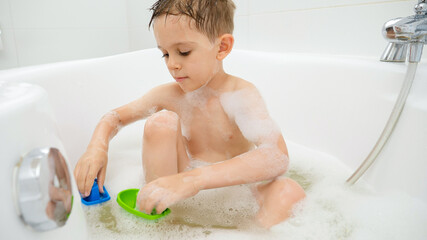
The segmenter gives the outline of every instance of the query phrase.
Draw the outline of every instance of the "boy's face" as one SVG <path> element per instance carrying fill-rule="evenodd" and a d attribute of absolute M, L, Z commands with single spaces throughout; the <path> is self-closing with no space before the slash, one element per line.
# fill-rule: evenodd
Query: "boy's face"
<path fill-rule="evenodd" d="M 219 48 L 219 44 L 213 43 L 209 40 L 207 36 L 197 31 L 194 25 L 194 21 L 190 21 L 188 17 L 182 16 L 169 15 L 166 17 L 163 15 L 155 19 L 154 26 L 154 33 L 158 47 L 162 51 L 165 62 L 171 75 L 180 86 L 184 92 L 189 92 L 197 89 L 205 85 L 218 73 L 221 68 L 221 62 L 216 58 Z"/>

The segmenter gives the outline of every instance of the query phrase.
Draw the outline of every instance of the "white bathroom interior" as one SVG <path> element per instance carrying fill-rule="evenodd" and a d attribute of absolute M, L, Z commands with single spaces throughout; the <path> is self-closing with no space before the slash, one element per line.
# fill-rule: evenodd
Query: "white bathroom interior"
<path fill-rule="evenodd" d="M 136 0 L 116 1 L 112 0 L 76 1 L 58 1 L 0 0 L 0 26 L 1 34 L 0 69 L 4 69 L 32 65 L 105 56 L 137 50 L 156 47 L 154 38 L 148 28 L 150 16 L 148 9 L 154 1 L 150 0 Z M 413 15 L 416 1 L 406 0 L 352 0 L 346 1 L 330 0 L 318 1 L 312 0 L 304 1 L 288 0 L 284 1 L 274 0 L 261 1 L 257 0 L 236 0 L 235 27 L 236 49 L 276 52 L 345 55 L 378 59 L 385 47 L 386 43 L 381 34 L 381 28 L 385 22 L 393 18 Z M 423 54 L 424 60 L 427 54 Z"/>
<path fill-rule="evenodd" d="M 309 106 L 316 102 L 309 96 L 325 96 L 315 89 L 303 90 L 303 84 L 323 87 L 319 81 L 324 80 L 330 87 L 324 89 L 326 95 L 339 95 L 349 103 L 357 102 L 357 91 L 367 91 L 374 100 L 384 97 L 388 102 L 361 102 L 361 106 L 377 105 L 378 109 L 352 111 L 338 104 L 339 113 L 331 113 L 335 110 L 324 105 L 318 108 L 328 110 L 330 115 L 314 111 L 312 119 L 328 129 L 297 128 L 284 133 L 290 137 L 290 148 L 298 155 L 292 174 L 297 170 L 304 172 L 303 177 L 315 179 L 328 169 L 327 164 L 337 164 L 332 159 L 337 158 L 345 162 L 346 153 L 361 148 L 356 154 L 348 157 L 350 163 L 346 165 L 354 171 L 373 147 L 388 118 L 405 76 L 407 63 L 383 63 L 379 60 L 387 44 L 381 32 L 384 23 L 391 19 L 413 15 L 417 0 L 326 0 L 322 1 L 274 0 L 234 0 L 237 8 L 235 15 L 235 57 L 231 53 L 229 70 L 244 74 L 247 66 L 253 66 L 264 61 L 274 63 L 264 68 L 274 76 L 281 76 L 276 66 L 296 66 L 288 72 L 298 81 L 286 80 L 290 88 L 300 89 L 298 93 L 285 92 L 295 97 L 295 103 L 284 103 L 283 107 L 298 103 Z M 166 77 L 164 66 L 148 23 L 151 17 L 149 9 L 155 0 L 94 0 L 90 1 L 42 0 L 0 0 L 0 88 L 3 81 L 29 82 L 39 86 L 27 86 L 18 96 L 28 90 L 44 96 L 47 92 L 49 100 L 41 98 L 42 105 L 50 103 L 55 115 L 61 107 L 61 94 L 82 105 L 78 98 L 95 100 L 81 109 L 87 110 L 87 126 L 84 119 L 75 121 L 82 124 L 81 129 L 63 129 L 65 116 L 53 116 L 60 127 L 59 133 L 68 135 L 60 141 L 54 137 L 52 141 L 65 153 L 71 172 L 83 148 L 66 144 L 80 141 L 68 136 L 74 131 L 86 131 L 80 134 L 87 142 L 95 123 L 112 104 L 114 98 L 120 105 L 138 94 L 136 88 L 129 90 L 129 96 L 114 96 L 103 105 L 101 98 L 109 98 L 107 91 L 92 98 L 89 92 L 106 82 L 105 89 L 115 89 L 125 95 L 126 88 L 110 81 L 121 76 L 132 78 L 132 70 L 138 68 L 137 60 L 152 67 L 153 72 L 162 68 L 161 76 Z M 321 183 L 325 193 L 349 202 L 343 209 L 327 216 L 315 206 L 322 205 L 322 190 L 312 194 L 319 202 L 309 204 L 302 216 L 274 228 L 267 234 L 260 232 L 242 233 L 235 229 L 189 227 L 173 228 L 179 238 L 222 239 L 228 238 L 265 239 L 395 239 L 408 236 L 412 239 L 427 239 L 427 216 L 427 191 L 417 192 L 419 188 L 427 187 L 427 164 L 411 165 L 410 159 L 427 157 L 427 147 L 420 144 L 427 143 L 427 50 L 424 48 L 411 92 L 408 98 L 411 102 L 402 113 L 402 122 L 395 128 L 402 140 L 393 140 L 391 144 L 404 143 L 414 151 L 396 154 L 405 157 L 410 167 L 403 169 L 402 177 L 413 175 L 411 179 L 399 181 L 399 168 L 389 173 L 384 179 L 391 179 L 401 190 L 417 176 L 422 176 L 418 187 L 408 186 L 405 193 L 386 192 L 382 197 L 360 197 L 373 189 L 369 186 L 381 172 L 379 165 L 365 178 L 370 184 L 360 181 L 353 190 L 343 190 L 341 185 L 333 180 L 349 177 L 348 173 L 340 174 L 341 164 L 330 167 L 333 177 Z M 58 233 L 66 239 L 75 239 L 86 235 L 90 239 L 112 238 L 137 239 L 132 231 L 139 226 L 137 220 L 114 220 L 114 226 L 109 222 L 91 223 L 97 214 L 119 214 L 120 209 L 113 198 L 105 210 L 74 207 L 68 223 L 60 230 L 41 233 L 21 226 L 16 214 L 0 217 L 0 238 L 13 236 L 12 231 L 24 231 L 17 238 L 54 239 Z M 288 117 L 280 112 L 277 117 L 289 126 L 303 122 L 308 123 L 312 115 Z M 119 182 L 119 175 L 112 172 L 109 183 L 113 191 L 127 185 Z M 149 234 L 142 237 L 170 237 L 175 235 L 157 235 L 152 224 L 142 223 Z M 116 66 L 127 73 L 109 72 L 110 76 L 100 77 L 99 71 Z M 324 133 L 328 136 L 345 136 L 340 139 L 322 140 L 320 136 L 310 137 L 311 132 Z M 112 156 L 119 158 L 138 157 L 140 153 L 122 151 Z M 122 139 L 112 147 L 125 149 L 135 143 Z M 361 211 L 370 212 L 371 222 L 350 205 L 358 202 Z M 270 91 L 276 91 L 274 87 L 261 83 L 261 92 L 268 95 Z M 59 110 L 68 117 L 78 110 L 71 104 L 66 106 L 71 111 Z M 388 183 L 384 180 L 371 185 L 389 190 Z M 77 94 L 68 93 L 66 88 L 79 90 L 82 85 L 89 88 Z M 329 134 L 326 130 L 339 131 L 348 128 L 354 139 L 342 132 Z M 400 207 L 400 202 L 410 206 L 399 212 L 386 212 Z M 374 220 L 395 217 L 402 219 L 383 223 Z M 344 148 L 333 149 L 334 141 L 342 141 Z M 169 226 L 160 223 L 157 231 L 167 231 Z M 273 106 L 270 111 L 287 112 L 280 106 Z M 131 176 L 136 176 L 140 162 L 136 162 Z M 252 69 L 248 77 L 263 77 Z M 389 144 L 386 156 L 396 155 Z M 412 135 L 405 135 L 406 127 L 417 132 Z M 123 130 L 123 136 L 135 136 L 130 130 Z M 366 128 L 350 125 L 358 122 L 367 124 Z M 309 156 L 316 156 L 320 161 L 310 163 Z M 140 55 L 151 57 L 159 63 L 152 63 Z M 372 118 L 357 116 L 359 112 L 365 114 L 372 114 Z M 121 164 L 111 163 L 109 168 L 119 168 Z M 340 121 L 341 117 L 349 122 L 348 127 Z M 12 181 L 7 174 L 2 183 Z M 8 118 L 0 119 L 0 124 L 7 123 Z M 325 231 L 332 222 L 337 226 Z M 147 88 L 154 86 L 156 82 L 148 82 Z M 312 228 L 301 229 L 309 222 Z M 6 146 L 0 146 L 1 154 L 6 150 Z M 74 195 L 74 201 L 80 203 L 80 198 Z M 337 207 L 324 204 L 328 210 Z M 12 206 L 1 206 L 7 212 Z M 133 79 L 129 86 L 138 86 Z M 404 221 L 403 230 L 396 231 Z M 348 222 L 345 214 L 353 215 Z M 118 66 L 124 61 L 130 66 Z M 80 221 L 83 214 L 88 222 Z M 65 85 L 58 84 L 62 77 Z M 321 219 L 327 223 L 318 223 L 317 219 Z M 17 162 L 6 165 L 12 168 Z M 73 230 L 84 229 L 80 234 Z M 309 81 L 303 76 L 313 76 Z M 371 84 L 371 78 L 379 81 Z M 0 143 L 6 142 L 0 135 Z M 9 191 L 10 186 L 0 188 Z M 407 119 L 416 119 L 414 124 Z M 64 68 L 64 74 L 57 73 Z M 321 79 L 315 79 L 317 72 Z M 331 122 L 337 122 L 335 129 Z M 12 137 L 26 137 L 18 134 Z M 331 81 L 326 80 L 331 73 Z M 274 83 L 281 84 L 277 78 Z M 350 195 L 341 195 L 347 191 Z M 364 231 L 355 231 L 358 227 Z"/>

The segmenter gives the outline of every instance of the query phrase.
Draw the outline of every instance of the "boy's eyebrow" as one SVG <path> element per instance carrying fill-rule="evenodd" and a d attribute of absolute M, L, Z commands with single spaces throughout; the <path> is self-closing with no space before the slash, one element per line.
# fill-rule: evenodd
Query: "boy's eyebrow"
<path fill-rule="evenodd" d="M 190 41 L 186 41 L 184 42 L 178 42 L 171 45 L 171 47 L 180 45 L 189 44 L 193 44 L 196 42 Z M 162 46 L 158 45 L 157 48 L 162 49 Z"/>

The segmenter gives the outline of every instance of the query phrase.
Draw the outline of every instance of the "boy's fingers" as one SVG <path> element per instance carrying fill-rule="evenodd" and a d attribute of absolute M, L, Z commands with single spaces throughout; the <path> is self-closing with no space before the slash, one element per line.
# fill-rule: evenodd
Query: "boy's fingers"
<path fill-rule="evenodd" d="M 138 210 L 145 213 L 146 211 L 145 207 L 147 204 L 147 196 L 145 194 L 146 192 L 145 191 L 143 192 L 141 191 L 142 189 L 140 191 L 138 203 L 139 203 L 139 208 Z"/>
<path fill-rule="evenodd" d="M 158 214 L 162 213 L 166 208 L 174 203 L 174 199 L 171 193 L 169 192 L 167 192 L 166 195 L 163 196 L 161 200 L 158 204 L 156 208 Z"/>
<path fill-rule="evenodd" d="M 156 188 L 151 184 L 148 184 L 141 188 L 138 194 L 139 202 L 140 203 L 139 207 L 140 209 L 139 210 L 145 212 L 143 213 L 151 214 L 153 207 L 148 206 L 151 205 L 153 201 L 150 199 L 153 197 L 152 193 L 154 192 Z"/>
<path fill-rule="evenodd" d="M 151 197 L 147 198 L 147 201 L 145 202 L 143 208 L 144 206 L 144 212 L 147 214 L 151 214 L 153 207 L 154 209 L 155 204 L 155 200 Z"/>
<path fill-rule="evenodd" d="M 142 199 L 141 203 L 140 208 L 142 207 L 143 212 L 147 214 L 151 214 L 151 212 L 154 206 L 153 201 L 155 200 L 152 197 L 150 192 L 145 192 L 142 198 Z"/>
<path fill-rule="evenodd" d="M 76 176 L 75 176 L 78 189 L 81 194 L 84 194 L 84 190 L 85 178 L 84 172 L 88 172 L 87 171 L 84 167 L 78 166 L 78 169 L 76 171 Z"/>
<path fill-rule="evenodd" d="M 74 170 L 74 177 L 77 187 L 80 193 L 80 188 L 78 178 L 80 169 L 79 165 L 77 165 Z"/>
<path fill-rule="evenodd" d="M 84 186 L 84 196 L 87 197 L 90 195 L 91 191 L 94 181 L 96 175 L 92 172 L 93 170 L 94 169 L 89 169 L 86 176 Z"/>
<path fill-rule="evenodd" d="M 145 192 L 144 187 L 142 187 L 139 192 L 137 198 L 138 198 L 139 208 L 138 210 L 144 212 L 145 210 L 144 208 L 146 199 Z"/>
<path fill-rule="evenodd" d="M 140 210 L 140 205 L 141 207 L 140 203 L 141 199 L 141 191 L 140 189 L 137 195 L 137 201 L 136 201 L 138 206 L 138 210 Z"/>
<path fill-rule="evenodd" d="M 79 171 L 80 168 L 78 164 L 75 168 L 73 174 L 76 181 L 77 179 L 77 178 Z"/>
<path fill-rule="evenodd" d="M 106 174 L 106 167 L 103 167 L 98 174 L 97 180 L 98 178 L 98 184 L 100 193 L 102 193 L 103 195 L 104 191 L 103 187 L 104 183 Z"/>
<path fill-rule="evenodd" d="M 147 205 L 145 208 L 147 214 L 151 214 L 153 209 L 156 207 L 156 211 L 157 210 L 157 206 L 161 201 L 164 197 L 164 192 L 159 189 L 155 189 L 150 195 L 148 199 Z"/>
<path fill-rule="evenodd" d="M 139 205 L 140 204 L 142 192 L 140 188 L 138 194 L 136 197 L 136 201 Z"/>
<path fill-rule="evenodd" d="M 156 207 L 157 214 L 161 214 L 165 209 L 166 211 L 167 205 L 167 204 L 165 200 L 161 200 L 163 201 L 160 201 Z"/>
<path fill-rule="evenodd" d="M 144 196 L 142 196 L 140 202 L 139 208 L 140 208 L 139 210 L 143 212 L 146 212 L 145 208 L 146 204 L 146 197 Z"/>

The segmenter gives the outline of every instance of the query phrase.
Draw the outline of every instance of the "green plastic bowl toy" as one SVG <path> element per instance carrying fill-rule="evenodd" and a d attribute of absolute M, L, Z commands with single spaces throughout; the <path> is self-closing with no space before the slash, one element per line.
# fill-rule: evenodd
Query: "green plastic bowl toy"
<path fill-rule="evenodd" d="M 153 209 L 152 214 L 147 214 L 139 211 L 135 209 L 137 196 L 139 191 L 139 189 L 128 189 L 120 192 L 117 197 L 117 201 L 120 206 L 124 209 L 130 213 L 142 218 L 150 220 L 154 220 L 158 219 L 167 215 L 172 211 L 168 208 L 160 214 L 155 214 L 156 212 L 155 208 Z"/>

